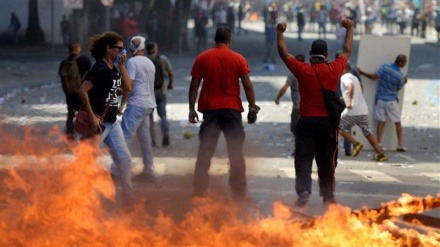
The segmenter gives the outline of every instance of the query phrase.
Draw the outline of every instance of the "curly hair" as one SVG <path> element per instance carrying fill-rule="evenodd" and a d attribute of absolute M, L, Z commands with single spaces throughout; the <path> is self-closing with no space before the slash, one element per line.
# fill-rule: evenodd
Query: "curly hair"
<path fill-rule="evenodd" d="M 104 58 L 106 54 L 107 50 L 107 46 L 111 46 L 116 44 L 117 42 L 122 41 L 123 41 L 123 37 L 119 34 L 115 32 L 107 32 L 100 34 L 95 35 L 89 38 L 89 42 L 90 44 L 89 49 L 91 54 L 96 60 Z"/>

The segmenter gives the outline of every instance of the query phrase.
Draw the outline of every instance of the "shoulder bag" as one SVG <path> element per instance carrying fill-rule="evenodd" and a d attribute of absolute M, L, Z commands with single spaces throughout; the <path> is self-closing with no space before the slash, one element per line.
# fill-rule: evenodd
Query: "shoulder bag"
<path fill-rule="evenodd" d="M 83 137 L 81 138 L 88 138 L 92 137 L 101 133 L 101 131 L 97 130 L 98 131 L 93 131 L 90 127 L 90 119 L 89 119 L 87 111 L 83 110 L 82 111 L 82 106 L 81 108 L 76 115 L 74 127 L 75 127 L 75 131 Z M 95 117 L 99 118 L 101 123 L 103 122 L 108 109 L 110 105 L 112 100 L 116 97 L 116 89 L 112 94 L 109 100 L 106 105 L 103 115 L 101 116 L 95 114 Z"/>
<path fill-rule="evenodd" d="M 314 66 L 312 64 L 312 67 L 315 73 L 320 84 L 321 90 L 322 91 L 326 107 L 332 127 L 336 129 L 340 128 L 339 127 L 340 120 L 342 111 L 343 111 L 344 107 L 337 93 L 334 91 L 327 89 L 323 88 L 321 81 L 316 70 Z"/>

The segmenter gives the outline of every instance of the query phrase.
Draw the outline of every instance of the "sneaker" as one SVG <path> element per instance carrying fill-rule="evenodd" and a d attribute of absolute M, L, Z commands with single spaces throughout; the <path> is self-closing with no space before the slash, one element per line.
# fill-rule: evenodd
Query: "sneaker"
<path fill-rule="evenodd" d="M 382 162 L 383 161 L 387 161 L 388 159 L 384 153 L 380 154 L 375 154 L 372 159 L 374 161 Z"/>
<path fill-rule="evenodd" d="M 299 196 L 295 203 L 295 206 L 298 207 L 302 207 L 306 206 L 307 203 L 309 199 L 309 195 L 310 196 L 308 192 L 302 192 Z"/>
<path fill-rule="evenodd" d="M 165 134 L 163 137 L 162 146 L 165 147 L 170 145 L 170 139 L 168 134 Z"/>
<path fill-rule="evenodd" d="M 363 144 L 361 143 L 356 143 L 358 144 L 354 145 L 354 149 L 351 155 L 352 157 L 356 157 L 362 149 L 363 148 Z"/>
<path fill-rule="evenodd" d="M 396 151 L 399 152 L 406 152 L 407 150 L 407 148 L 402 146 L 398 147 L 397 147 Z"/>
<path fill-rule="evenodd" d="M 351 151 L 345 151 L 345 156 L 351 156 L 351 154 L 352 156 Z"/>

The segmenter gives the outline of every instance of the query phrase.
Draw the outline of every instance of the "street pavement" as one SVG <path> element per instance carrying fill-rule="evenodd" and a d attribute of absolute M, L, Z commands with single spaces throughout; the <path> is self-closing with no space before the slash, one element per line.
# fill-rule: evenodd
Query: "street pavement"
<path fill-rule="evenodd" d="M 424 197 L 428 195 L 436 196 L 440 191 L 440 74 L 439 70 L 440 47 L 436 42 L 434 34 L 431 30 L 427 39 L 413 38 L 408 71 L 409 80 L 404 94 L 402 119 L 404 144 L 409 149 L 405 154 L 387 150 L 388 162 L 376 162 L 370 161 L 374 152 L 366 147 L 357 158 L 345 157 L 341 141 L 338 166 L 336 172 L 336 196 L 339 203 L 354 209 L 364 206 L 371 208 L 379 207 L 381 203 L 399 198 L 404 193 Z M 234 36 L 232 48 L 246 57 L 252 70 L 251 77 L 256 92 L 257 104 L 262 108 L 255 125 L 245 123 L 246 139 L 245 144 L 249 197 L 264 212 L 270 212 L 273 201 L 280 201 L 291 207 L 296 199 L 294 188 L 294 160 L 291 156 L 293 145 L 293 136 L 289 130 L 291 102 L 288 92 L 276 106 L 273 101 L 280 87 L 284 84 L 287 70 L 274 49 L 277 59 L 273 70 L 264 69 L 263 62 L 265 51 L 262 23 L 248 23 L 243 25 L 247 31 Z M 46 47 L 11 47 L 0 51 L 0 113 L 1 132 L 15 133 L 21 138 L 24 125 L 47 129 L 55 125 L 63 130 L 66 112 L 64 97 L 57 76 L 58 63 L 68 53 L 58 46 L 54 50 Z M 171 129 L 171 146 L 154 148 L 155 167 L 159 180 L 153 184 L 136 184 L 136 192 L 139 196 L 148 198 L 151 211 L 160 209 L 172 214 L 183 211 L 192 193 L 192 176 L 198 144 L 196 136 L 199 126 L 187 123 L 188 106 L 187 99 L 191 65 L 197 53 L 185 52 L 181 54 L 164 53 L 174 66 L 175 78 L 174 89 L 169 91 L 167 108 Z M 228 197 L 228 162 L 224 139 L 220 139 L 210 171 L 211 176 L 210 187 L 215 194 Z M 290 52 L 308 54 L 312 40 L 317 38 L 317 33 L 305 33 L 303 42 L 297 41 L 295 32 L 287 32 Z M 319 196 L 316 165 L 313 169 L 313 192 L 306 213 L 317 216 L 326 210 Z M 139 172 L 143 163 L 136 140 L 131 146 L 133 157 L 133 173 Z M 330 57 L 334 57 L 334 50 L 330 47 L 336 47 L 334 35 L 328 34 Z M 356 61 L 360 35 L 356 35 L 352 61 Z M 194 138 L 186 139 L 182 136 L 188 130 L 195 134 Z M 156 117 L 156 130 L 160 129 Z M 440 217 L 440 212 L 434 211 L 436 215 Z M 105 160 L 110 164 L 110 157 Z"/>

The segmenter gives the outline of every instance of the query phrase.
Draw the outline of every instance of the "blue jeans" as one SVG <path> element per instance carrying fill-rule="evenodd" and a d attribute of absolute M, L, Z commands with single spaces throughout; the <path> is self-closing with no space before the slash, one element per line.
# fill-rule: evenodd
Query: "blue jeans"
<path fill-rule="evenodd" d="M 144 167 L 143 171 L 146 175 L 150 175 L 154 172 L 153 161 L 153 156 L 152 143 L 150 133 L 150 122 L 149 118 L 155 108 L 144 108 L 137 106 L 132 105 L 128 105 L 123 115 L 121 125 L 126 142 L 129 143 L 133 140 L 133 136 L 136 134 L 138 140 L 141 147 L 142 154 Z"/>
<path fill-rule="evenodd" d="M 109 147 L 113 163 L 112 167 L 118 175 L 122 188 L 124 204 L 129 205 L 134 202 L 134 197 L 133 186 L 131 180 L 131 155 L 124 137 L 124 135 L 120 124 L 117 120 L 115 123 L 105 122 L 102 124 L 105 128 L 101 136 L 101 140 Z"/>
<path fill-rule="evenodd" d="M 157 107 L 157 112 L 161 120 L 161 130 L 163 135 L 168 135 L 169 133 L 169 124 L 167 119 L 166 110 L 167 98 L 165 93 L 159 92 L 155 92 L 155 95 Z M 150 114 L 150 129 L 151 137 L 154 141 L 155 140 L 154 129 L 154 113 Z"/>

